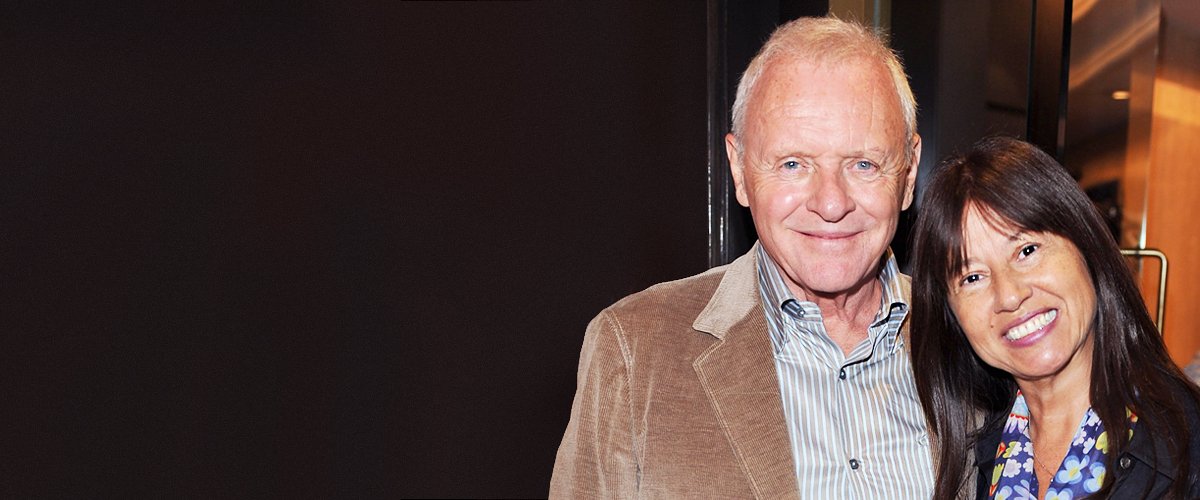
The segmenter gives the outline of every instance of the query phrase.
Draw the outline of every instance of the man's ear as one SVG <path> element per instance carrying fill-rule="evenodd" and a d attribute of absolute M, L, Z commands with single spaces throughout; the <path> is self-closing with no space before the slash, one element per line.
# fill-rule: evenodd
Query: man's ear
<path fill-rule="evenodd" d="M 743 160 L 743 156 L 738 148 L 737 140 L 731 132 L 725 136 L 726 150 L 727 155 L 731 172 L 735 186 L 735 192 L 738 203 L 745 207 L 749 207 L 749 202 L 744 181 Z"/>
<path fill-rule="evenodd" d="M 920 135 L 914 132 L 911 143 L 912 145 L 911 160 L 905 180 L 904 188 L 905 192 L 901 210 L 907 210 L 911 205 L 913 201 L 920 160 L 921 146 L 921 140 Z"/>

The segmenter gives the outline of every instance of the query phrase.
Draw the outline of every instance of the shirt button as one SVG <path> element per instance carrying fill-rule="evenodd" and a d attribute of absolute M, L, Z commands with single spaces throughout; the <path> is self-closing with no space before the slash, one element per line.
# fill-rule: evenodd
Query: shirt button
<path fill-rule="evenodd" d="M 856 459 L 850 459 L 849 463 L 852 470 L 858 470 L 860 466 L 860 462 Z"/>
<path fill-rule="evenodd" d="M 844 368 L 841 368 L 839 374 L 839 379 L 844 380 L 846 379 L 846 372 Z"/>
<path fill-rule="evenodd" d="M 1119 467 L 1126 470 L 1130 468 L 1132 464 L 1131 459 L 1127 456 L 1122 456 L 1119 460 Z"/>

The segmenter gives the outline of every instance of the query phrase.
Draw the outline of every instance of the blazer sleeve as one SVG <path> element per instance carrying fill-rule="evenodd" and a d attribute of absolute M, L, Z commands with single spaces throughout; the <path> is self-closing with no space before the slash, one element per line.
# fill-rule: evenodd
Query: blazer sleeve
<path fill-rule="evenodd" d="M 587 328 L 581 353 L 577 377 L 577 387 L 567 428 L 557 454 L 549 491 L 549 498 L 632 498 L 636 496 L 639 471 L 634 452 L 629 376 L 631 364 L 627 342 L 619 322 L 611 310 L 606 310 L 591 321 Z"/>

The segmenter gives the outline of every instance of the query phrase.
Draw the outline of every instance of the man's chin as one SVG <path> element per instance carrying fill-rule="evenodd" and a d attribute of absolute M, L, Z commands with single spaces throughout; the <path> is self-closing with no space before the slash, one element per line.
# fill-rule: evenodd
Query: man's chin
<path fill-rule="evenodd" d="M 806 259 L 802 261 L 804 266 L 797 269 L 795 275 L 790 277 L 802 289 L 824 296 L 836 296 L 841 294 L 853 292 L 873 278 L 875 274 L 868 266 L 848 266 L 843 263 L 814 262 L 813 259 Z"/>

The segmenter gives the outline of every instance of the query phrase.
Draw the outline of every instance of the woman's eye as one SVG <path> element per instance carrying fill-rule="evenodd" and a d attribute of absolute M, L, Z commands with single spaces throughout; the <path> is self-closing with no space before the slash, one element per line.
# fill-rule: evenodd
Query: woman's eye
<path fill-rule="evenodd" d="M 961 284 L 965 285 L 974 283 L 979 281 L 982 277 L 978 274 L 967 274 L 961 279 Z"/>
<path fill-rule="evenodd" d="M 1039 245 L 1035 244 L 1030 244 L 1021 248 L 1020 253 L 1021 257 L 1026 257 L 1033 253 L 1038 249 Z"/>

